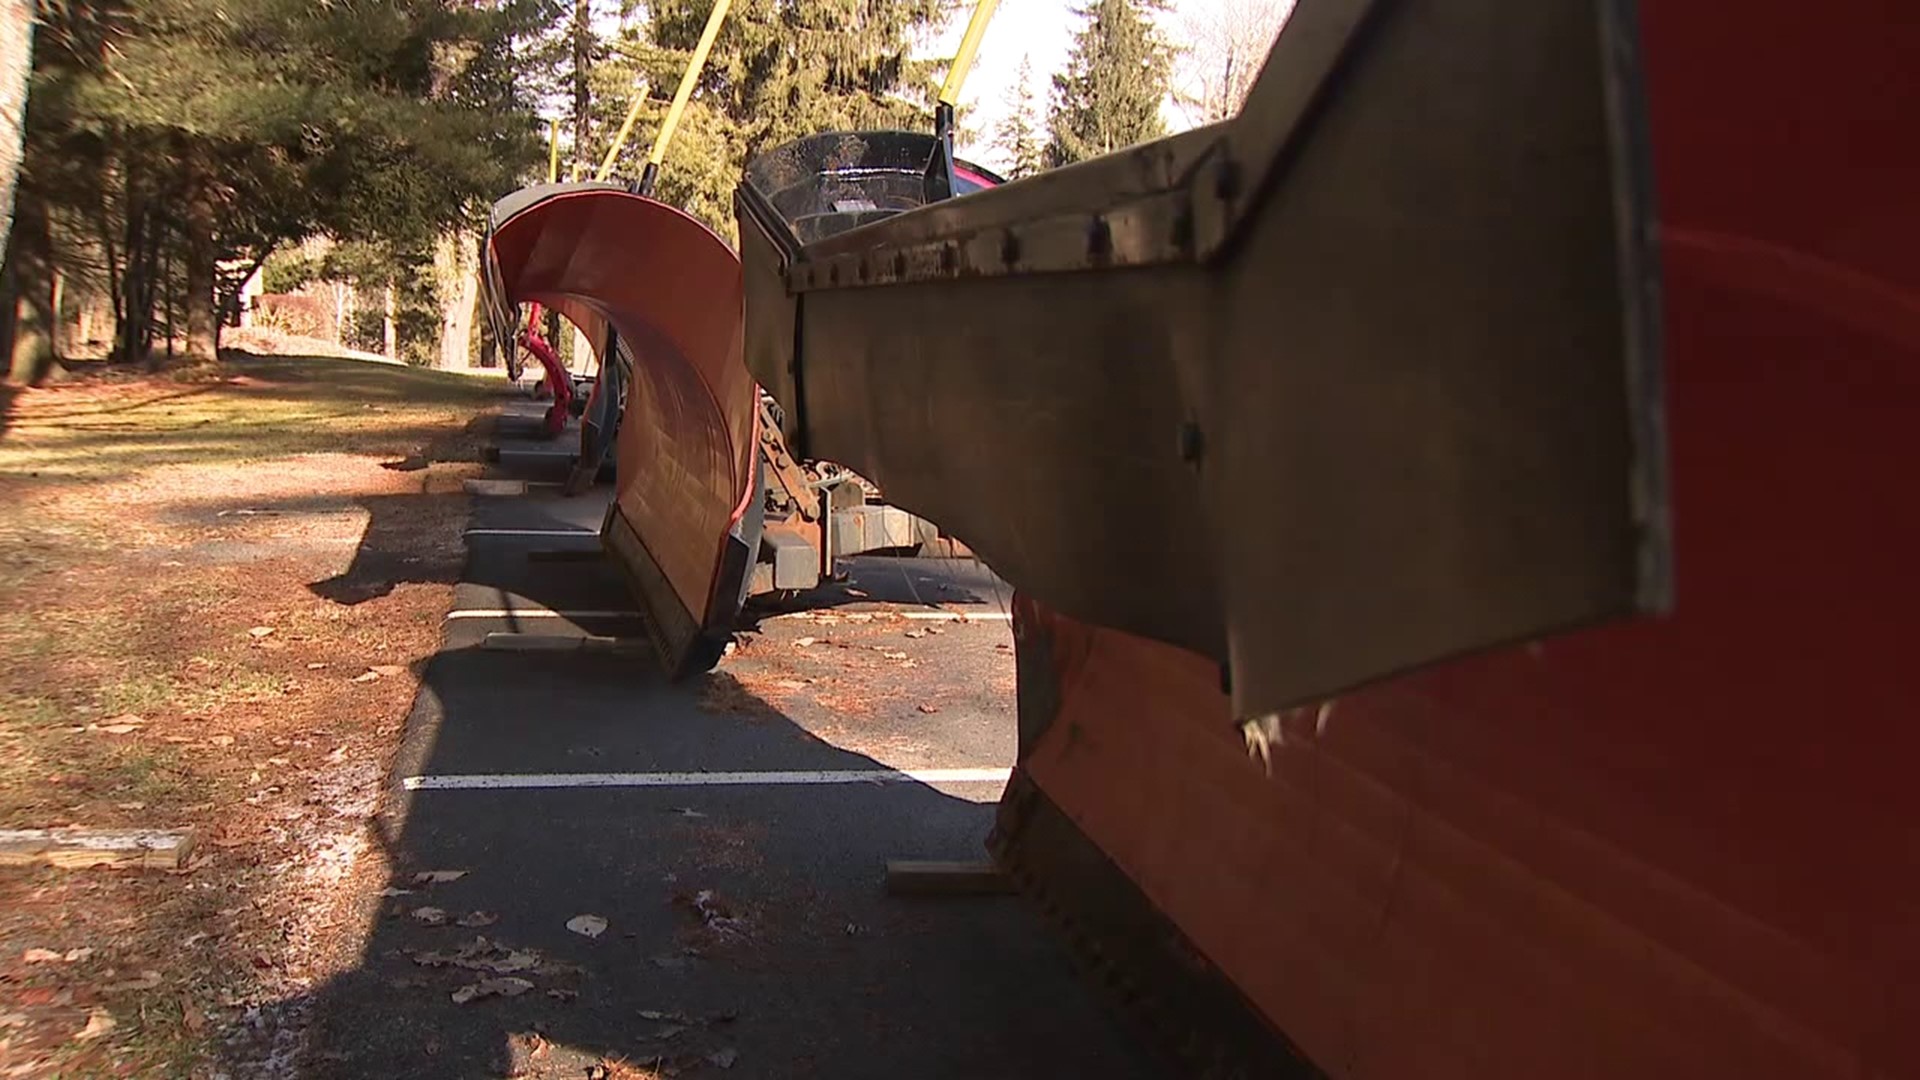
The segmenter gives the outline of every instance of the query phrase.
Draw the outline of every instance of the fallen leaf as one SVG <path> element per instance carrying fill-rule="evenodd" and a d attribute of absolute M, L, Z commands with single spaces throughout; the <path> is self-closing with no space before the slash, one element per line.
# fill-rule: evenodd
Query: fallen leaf
<path fill-rule="evenodd" d="M 213 860 L 212 854 L 204 853 L 193 857 L 184 867 L 167 871 L 170 875 L 179 876 L 189 875 L 211 864 Z"/>
<path fill-rule="evenodd" d="M 432 870 L 419 872 L 413 875 L 411 882 L 415 885 L 426 885 L 446 883 L 458 880 L 467 875 L 469 871 L 461 870 Z"/>
<path fill-rule="evenodd" d="M 248 629 L 248 634 L 254 638 L 258 639 L 267 637 L 275 632 L 273 627 L 263 626 L 256 626 Z"/>
<path fill-rule="evenodd" d="M 136 801 L 116 803 L 118 809 L 129 811 L 138 811 L 146 809 L 147 803 Z"/>
<path fill-rule="evenodd" d="M 94 949 L 89 947 L 69 949 L 64 955 L 63 960 L 68 963 L 84 962 L 93 956 Z"/>
<path fill-rule="evenodd" d="M 578 992 L 573 990 L 561 988 L 551 988 L 546 991 L 547 996 L 557 1001 L 563 1002 L 570 1002 L 578 998 Z"/>
<path fill-rule="evenodd" d="M 408 895 L 412 895 L 412 890 L 394 887 L 387 887 L 381 891 L 380 896 L 388 898 Z"/>
<path fill-rule="evenodd" d="M 566 923 L 566 928 L 575 933 L 591 939 L 596 938 L 607 929 L 608 923 L 606 919 L 600 916 L 591 914 L 582 914 L 574 917 Z"/>
<path fill-rule="evenodd" d="M 783 689 L 792 690 L 798 690 L 805 689 L 808 683 L 800 680 L 786 679 L 776 680 L 775 685 Z"/>
<path fill-rule="evenodd" d="M 84 1028 L 73 1036 L 73 1041 L 86 1042 L 101 1037 L 114 1029 L 116 1024 L 111 1015 L 104 1009 L 96 1007 L 91 1012 Z"/>
<path fill-rule="evenodd" d="M 892 660 L 904 660 L 908 659 L 908 655 L 903 652 L 881 650 L 881 654 L 885 659 Z"/>
<path fill-rule="evenodd" d="M 815 643 L 816 639 L 810 636 L 806 636 L 795 639 L 794 644 L 795 647 L 804 648 L 810 646 Z"/>
<path fill-rule="evenodd" d="M 734 1048 L 728 1046 L 707 1055 L 706 1060 L 710 1063 L 722 1069 L 730 1069 L 738 1059 L 738 1051 Z"/>
<path fill-rule="evenodd" d="M 159 986 L 163 982 L 161 975 L 155 971 L 143 971 L 138 978 L 109 985 L 105 989 L 110 992 L 134 992 L 150 990 Z"/>
<path fill-rule="evenodd" d="M 498 921 L 498 917 L 495 913 L 476 911 L 460 917 L 456 922 L 458 926 L 468 928 L 478 928 L 492 925 Z"/>
<path fill-rule="evenodd" d="M 88 729 L 117 735 L 129 734 L 139 730 L 139 724 L 117 723 L 116 724 L 90 725 Z"/>
<path fill-rule="evenodd" d="M 917 710 L 924 714 L 934 714 L 940 711 L 938 707 L 933 705 L 923 703 L 917 706 Z"/>
<path fill-rule="evenodd" d="M 845 591 L 848 595 L 855 597 L 865 598 L 870 595 L 866 592 L 857 588 L 848 587 Z"/>
<path fill-rule="evenodd" d="M 369 670 L 378 676 L 385 677 L 395 677 L 401 675 L 406 669 L 401 665 L 373 665 Z"/>
<path fill-rule="evenodd" d="M 215 735 L 209 737 L 208 742 L 214 746 L 223 747 L 229 747 L 235 744 L 235 737 L 231 735 Z"/>
<path fill-rule="evenodd" d="M 183 997 L 181 1002 L 183 1022 L 190 1032 L 197 1035 L 203 1032 L 206 1026 L 207 1020 L 204 1012 L 194 1005 L 190 999 Z"/>
<path fill-rule="evenodd" d="M 501 974 L 505 974 L 537 968 L 541 967 L 541 960 L 537 953 L 528 950 L 508 952 L 505 957 L 479 962 L 476 966 Z"/>
<path fill-rule="evenodd" d="M 64 962 L 64 955 L 60 952 L 43 948 L 28 948 L 23 955 L 23 962 L 28 964 Z"/>
<path fill-rule="evenodd" d="M 498 977 L 483 980 L 457 988 L 450 996 L 454 1003 L 465 1004 L 477 999 L 494 996 L 513 997 L 532 989 L 535 985 L 526 979 L 514 977 Z"/>
<path fill-rule="evenodd" d="M 286 757 L 272 757 L 266 760 L 268 764 L 277 767 L 285 767 L 290 764 L 290 759 Z"/>
<path fill-rule="evenodd" d="M 350 681 L 354 683 L 367 683 L 378 680 L 381 676 L 376 672 L 370 670 L 360 675 L 356 676 Z"/>
<path fill-rule="evenodd" d="M 934 635 L 945 633 L 945 628 L 936 624 L 926 627 L 925 632 Z"/>
<path fill-rule="evenodd" d="M 447 912 L 437 907 L 423 906 L 412 910 L 409 914 L 418 923 L 428 926 L 444 926 L 448 920 Z"/>
<path fill-rule="evenodd" d="M 904 636 L 911 639 L 916 639 L 925 637 L 927 633 L 925 630 L 920 630 L 916 629 L 905 632 Z"/>
<path fill-rule="evenodd" d="M 307 670 L 321 670 L 326 668 L 330 665 L 325 662 L 311 662 L 306 665 Z"/>

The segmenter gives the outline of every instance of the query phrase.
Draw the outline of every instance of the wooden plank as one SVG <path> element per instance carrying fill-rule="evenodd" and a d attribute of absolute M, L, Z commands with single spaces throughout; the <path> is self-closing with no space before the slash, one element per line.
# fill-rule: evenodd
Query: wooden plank
<path fill-rule="evenodd" d="M 467 494 L 481 496 L 518 496 L 527 494 L 527 484 L 526 480 L 469 478 L 464 480 L 463 487 Z"/>
<path fill-rule="evenodd" d="M 76 869 L 104 866 L 108 868 L 174 870 L 185 866 L 196 840 L 193 829 L 104 829 L 70 828 L 27 830 L 0 830 L 0 866 L 49 865 L 59 868 Z"/>
<path fill-rule="evenodd" d="M 985 861 L 889 860 L 886 867 L 886 890 L 891 895 L 961 896 L 966 895 L 999 895 L 1012 893 L 1014 889 L 1011 879 L 997 863 Z"/>

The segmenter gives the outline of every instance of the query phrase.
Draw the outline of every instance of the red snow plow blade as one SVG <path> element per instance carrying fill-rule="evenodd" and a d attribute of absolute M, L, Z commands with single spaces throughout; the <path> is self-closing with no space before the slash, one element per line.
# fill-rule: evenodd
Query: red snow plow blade
<path fill-rule="evenodd" d="M 626 573 L 645 611 L 649 632 L 670 672 L 704 669 L 723 643 L 741 601 L 759 522 L 749 515 L 756 394 L 741 354 L 742 277 L 737 256 L 718 236 L 681 211 L 611 184 L 579 183 L 536 186 L 516 193 L 495 204 L 487 254 L 487 306 L 499 341 L 514 341 L 517 305 L 536 301 L 557 309 L 584 332 L 601 360 L 603 392 L 626 388 L 626 408 L 618 423 L 617 496 L 602 531 L 602 542 Z"/>

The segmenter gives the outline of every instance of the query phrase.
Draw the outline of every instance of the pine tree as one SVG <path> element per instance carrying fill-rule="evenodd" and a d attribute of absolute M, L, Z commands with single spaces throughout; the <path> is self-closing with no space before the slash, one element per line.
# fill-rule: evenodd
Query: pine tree
<path fill-rule="evenodd" d="M 681 205 L 725 235 L 733 234 L 731 193 L 747 161 L 760 152 L 802 136 L 831 130 L 931 129 L 932 77 L 940 63 L 913 58 L 914 42 L 949 14 L 946 0 L 735 0 L 664 164 L 658 190 L 662 199 Z M 713 0 L 658 0 L 651 8 L 649 69 L 653 110 L 644 115 L 632 152 L 642 156 L 705 23 Z M 623 165 L 623 176 L 638 171 Z"/>
<path fill-rule="evenodd" d="M 244 273 L 221 274 L 222 265 L 250 271 L 275 247 L 315 233 L 378 242 L 394 251 L 426 251 L 439 231 L 509 188 L 537 156 L 531 102 L 516 78 L 516 42 L 559 15 L 555 0 L 496 0 L 486 3 L 398 0 L 366 5 L 315 4 L 307 0 L 111 0 L 79 5 L 43 0 L 22 185 L 23 218 L 54 221 L 67 235 L 58 247 L 94 249 L 105 264 L 119 324 L 115 353 L 128 361 L 147 357 L 156 309 L 183 308 L 190 361 L 212 361 L 219 321 L 215 295 L 230 295 Z"/>
<path fill-rule="evenodd" d="M 1006 167 L 1006 174 L 1009 179 L 1018 179 L 1035 174 L 1044 168 L 1042 157 L 1044 146 L 1041 141 L 1031 80 L 1030 58 L 1023 56 L 1014 84 L 1006 95 L 1007 114 L 996 127 L 994 145 Z"/>
<path fill-rule="evenodd" d="M 1138 0 L 1093 0 L 1089 7 L 1075 10 L 1088 23 L 1077 33 L 1066 72 L 1055 76 L 1048 125 L 1051 138 L 1045 156 L 1050 167 L 1064 165 L 1108 153 L 1165 134 L 1160 108 L 1168 93 L 1171 59 L 1169 50 Z"/>

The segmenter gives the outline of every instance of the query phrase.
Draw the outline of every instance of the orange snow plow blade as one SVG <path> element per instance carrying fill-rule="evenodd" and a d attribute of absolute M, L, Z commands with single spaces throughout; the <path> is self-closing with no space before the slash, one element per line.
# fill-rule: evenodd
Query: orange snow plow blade
<path fill-rule="evenodd" d="M 628 576 L 645 612 L 650 635 L 670 673 L 705 668 L 716 657 L 741 602 L 760 522 L 750 514 L 756 391 L 742 358 L 740 265 L 733 251 L 705 226 L 678 210 L 609 183 L 536 185 L 495 204 L 487 252 L 486 298 L 498 341 L 513 342 L 517 305 L 537 301 L 558 310 L 584 332 L 601 360 L 602 393 L 624 388 L 627 403 L 618 420 L 616 500 L 603 526 L 602 542 Z"/>

